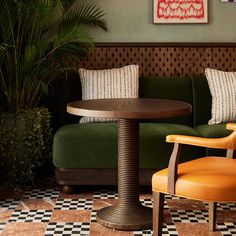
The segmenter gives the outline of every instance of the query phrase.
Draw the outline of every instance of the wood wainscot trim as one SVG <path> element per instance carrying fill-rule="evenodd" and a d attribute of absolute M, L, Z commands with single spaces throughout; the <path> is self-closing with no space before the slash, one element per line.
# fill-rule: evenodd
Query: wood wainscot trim
<path fill-rule="evenodd" d="M 102 69 L 122 67 L 126 65 L 135 64 L 139 65 L 139 73 L 141 77 L 153 76 L 166 77 L 198 76 L 204 75 L 205 69 L 210 68 L 226 71 L 236 71 L 236 43 L 220 42 L 209 42 L 205 43 L 201 42 L 191 43 L 180 42 L 176 43 L 170 42 L 163 43 L 149 42 L 113 42 L 115 43 L 107 42 L 96 43 L 96 47 L 83 61 L 75 62 L 75 67 L 81 67 L 89 69 Z"/>

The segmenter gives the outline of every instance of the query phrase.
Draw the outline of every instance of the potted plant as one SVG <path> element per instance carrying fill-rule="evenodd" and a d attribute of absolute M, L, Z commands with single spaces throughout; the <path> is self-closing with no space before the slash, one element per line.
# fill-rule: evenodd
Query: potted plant
<path fill-rule="evenodd" d="M 50 125 L 50 114 L 48 110 L 40 107 L 40 102 L 47 94 L 50 83 L 60 74 L 65 73 L 71 68 L 68 63 L 72 57 L 83 58 L 94 45 L 89 32 L 90 27 L 97 27 L 107 31 L 106 23 L 103 18 L 104 13 L 100 8 L 95 5 L 81 5 L 79 0 L 1 0 L 0 3 L 0 138 L 1 168 L 6 182 L 14 186 L 19 186 L 31 184 L 34 179 L 34 171 L 35 167 L 41 165 L 45 158 L 50 155 L 52 135 Z"/>

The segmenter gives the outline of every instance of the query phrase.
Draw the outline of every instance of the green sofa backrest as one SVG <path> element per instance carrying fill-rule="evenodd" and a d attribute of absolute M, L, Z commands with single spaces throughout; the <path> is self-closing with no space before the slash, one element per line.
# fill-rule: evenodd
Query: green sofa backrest
<path fill-rule="evenodd" d="M 201 76 L 203 77 L 193 77 L 191 78 L 192 82 L 193 100 L 193 123 L 194 127 L 195 127 L 202 124 L 207 124 L 209 119 L 211 118 L 211 111 L 212 97 L 209 88 L 207 80 L 205 76 Z"/>
<path fill-rule="evenodd" d="M 55 80 L 50 90 L 50 97 L 49 99 L 50 101 L 48 105 L 50 112 L 51 110 L 52 118 L 52 125 L 54 132 L 59 128 L 64 125 L 74 123 L 78 123 L 80 118 L 78 116 L 72 115 L 66 112 L 66 107 L 68 103 L 74 101 L 83 99 L 82 98 L 81 89 L 81 85 L 80 80 L 78 75 L 71 75 L 73 76 L 69 76 L 66 80 L 64 78 L 60 78 L 57 80 Z"/>
<path fill-rule="evenodd" d="M 177 78 L 169 77 L 141 77 L 139 81 L 139 96 L 145 98 L 156 98 L 165 99 L 178 100 L 190 103 L 192 106 L 193 102 L 192 85 L 191 78 L 189 77 L 175 77 Z M 186 116 L 166 119 L 157 120 L 155 121 L 169 123 L 167 122 L 183 124 L 191 126 L 193 125 L 193 114 L 191 114 Z"/>
<path fill-rule="evenodd" d="M 165 78 L 152 76 L 154 77 L 140 77 L 139 82 L 139 96 L 145 98 L 150 98 L 173 99 L 187 102 L 193 105 L 193 110 L 192 114 L 186 116 L 174 118 L 157 120 L 160 122 L 168 122 L 184 124 L 194 126 L 205 123 L 209 120 L 210 116 L 211 97 L 205 77 L 187 77 Z M 66 107 L 67 103 L 77 100 L 81 100 L 81 83 L 78 74 L 71 76 L 66 80 L 62 79 L 57 80 L 53 87 L 53 92 L 48 106 L 52 114 L 52 119 L 53 127 L 55 131 L 60 127 L 67 124 L 79 122 L 79 117 L 71 115 L 66 112 Z"/>

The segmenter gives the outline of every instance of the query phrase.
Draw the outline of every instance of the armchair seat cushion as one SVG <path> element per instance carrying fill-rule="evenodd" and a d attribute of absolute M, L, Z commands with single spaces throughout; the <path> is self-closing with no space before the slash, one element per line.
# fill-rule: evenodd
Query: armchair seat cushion
<path fill-rule="evenodd" d="M 187 162 L 179 165 L 178 176 L 176 184 L 176 195 L 182 197 L 200 200 L 211 201 L 217 202 L 236 201 L 236 171 L 235 173 L 236 165 L 236 160 L 228 158 L 220 157 L 206 157 Z M 153 191 L 168 193 L 167 188 L 168 172 L 167 168 L 154 174 L 152 181 Z"/>

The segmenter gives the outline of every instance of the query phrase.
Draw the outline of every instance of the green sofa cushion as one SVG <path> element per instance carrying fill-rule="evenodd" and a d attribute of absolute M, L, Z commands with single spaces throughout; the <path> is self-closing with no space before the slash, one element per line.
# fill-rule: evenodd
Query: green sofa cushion
<path fill-rule="evenodd" d="M 62 127 L 58 130 L 54 137 L 53 150 L 53 161 L 55 166 L 61 168 L 117 168 L 117 127 L 116 123 L 89 123 L 87 124 L 73 124 Z M 199 136 L 198 132 L 189 126 L 174 124 L 142 123 L 140 126 L 140 168 L 149 169 L 159 169 L 167 167 L 172 148 L 170 148 L 173 144 L 166 143 L 165 140 L 166 135 L 171 134 L 186 134 Z M 195 158 L 202 155 L 202 149 L 188 146 L 184 147 L 182 152 L 185 157 L 182 161 Z"/>
<path fill-rule="evenodd" d="M 117 166 L 117 126 L 113 123 L 89 123 L 87 124 L 72 124 L 64 126 L 59 129 L 54 136 L 53 145 L 53 162 L 56 167 L 67 168 L 111 168 Z"/>
<path fill-rule="evenodd" d="M 231 130 L 227 130 L 226 128 L 226 124 L 218 124 L 214 125 L 202 124 L 204 125 L 200 125 L 195 128 L 203 137 L 212 138 L 219 138 L 227 136 L 232 132 Z M 206 155 L 220 156 L 224 156 L 226 155 L 226 151 L 225 150 L 213 149 L 207 149 L 206 151 Z"/>
<path fill-rule="evenodd" d="M 191 135 L 196 136 L 200 136 L 199 132 L 188 126 L 183 125 L 179 124 L 159 123 L 147 123 L 141 125 L 140 130 L 141 141 L 140 144 L 140 164 L 141 168 L 162 169 L 168 167 L 169 159 L 171 155 L 173 147 L 173 143 L 167 143 L 165 140 L 167 135 L 174 134 Z M 183 162 L 194 159 L 203 155 L 204 155 L 204 149 L 187 145 L 183 145 L 181 152 L 180 162 Z"/>
<path fill-rule="evenodd" d="M 226 124 L 218 124 L 214 125 L 202 124 L 204 125 L 200 125 L 195 128 L 203 137 L 212 138 L 218 138 L 222 137 L 227 136 L 232 132 L 231 130 L 227 130 L 226 128 Z"/>

